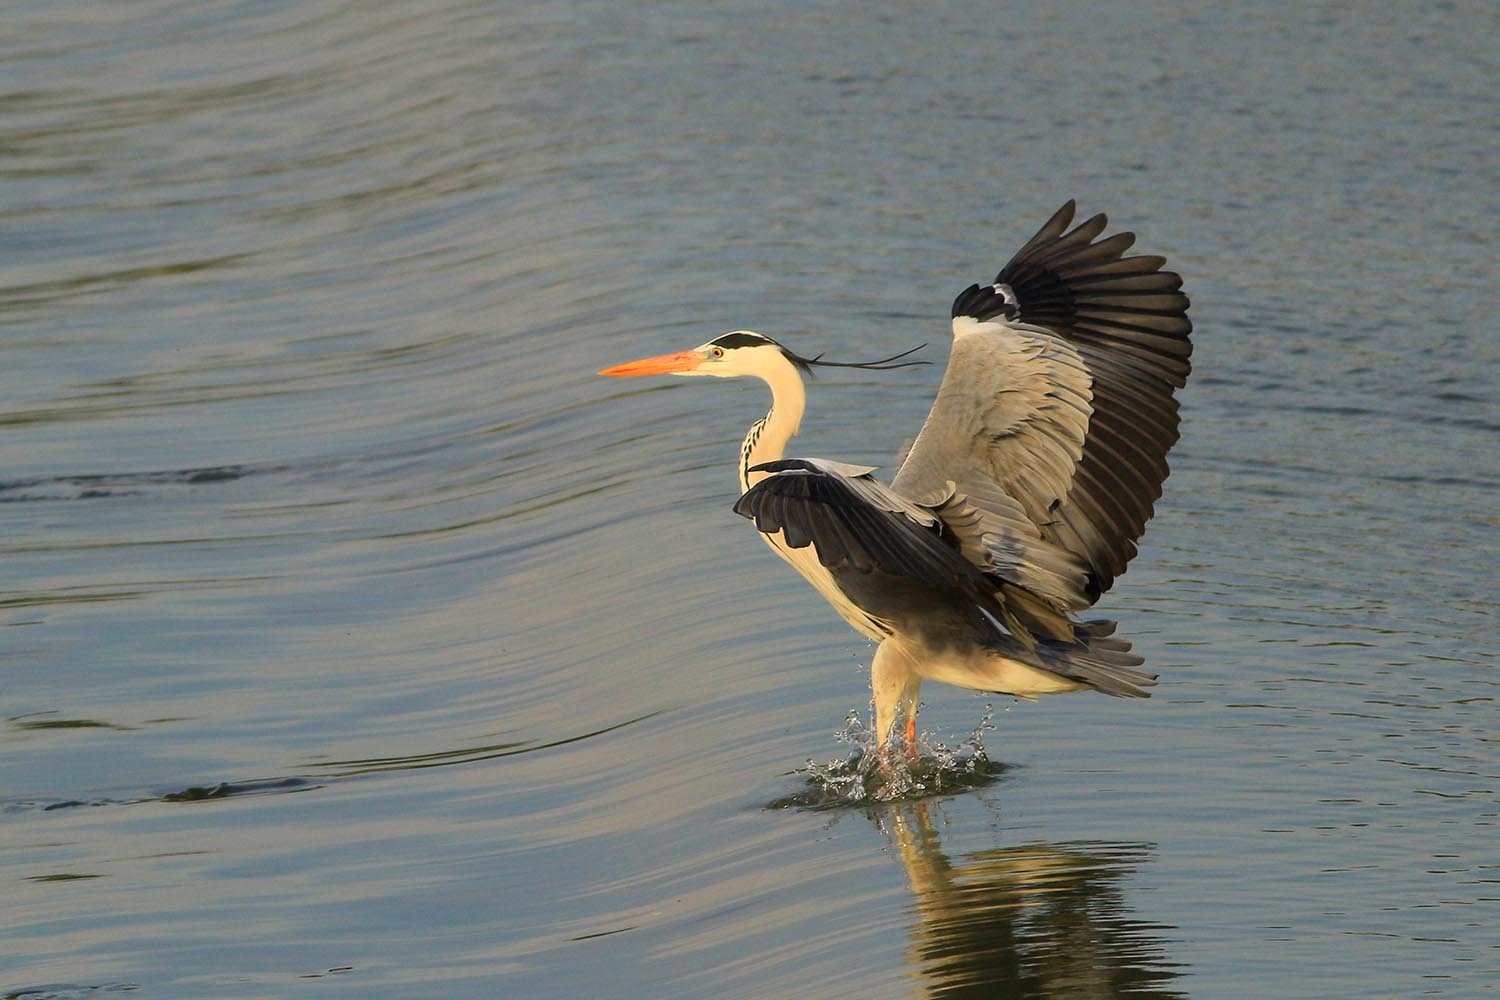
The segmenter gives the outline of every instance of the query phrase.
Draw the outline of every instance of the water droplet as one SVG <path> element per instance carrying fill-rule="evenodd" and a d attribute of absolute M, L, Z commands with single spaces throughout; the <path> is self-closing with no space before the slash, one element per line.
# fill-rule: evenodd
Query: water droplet
<path fill-rule="evenodd" d="M 884 802 L 913 800 L 987 784 L 997 779 L 1005 768 L 989 760 L 983 741 L 985 731 L 993 730 L 993 707 L 987 704 L 985 713 L 974 730 L 951 748 L 927 732 L 919 733 L 914 755 L 899 741 L 894 741 L 882 751 L 877 749 L 874 731 L 856 710 L 849 712 L 835 738 L 852 748 L 846 756 L 820 764 L 810 759 L 796 773 L 805 777 L 804 789 L 771 805 L 778 808 L 795 807 L 819 809 Z"/>

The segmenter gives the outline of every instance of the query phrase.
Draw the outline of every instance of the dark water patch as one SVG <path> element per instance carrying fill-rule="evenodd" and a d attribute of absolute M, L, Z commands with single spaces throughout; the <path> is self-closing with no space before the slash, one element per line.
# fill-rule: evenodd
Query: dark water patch
<path fill-rule="evenodd" d="M 124 732 L 133 732 L 145 727 L 189 721 L 188 717 L 162 717 L 145 719 L 135 724 L 127 724 L 91 719 L 60 718 L 60 711 L 55 709 L 27 713 L 9 717 L 5 720 L 18 729 L 31 730 L 74 729 L 106 729 Z"/>
<path fill-rule="evenodd" d="M 101 728 L 122 731 L 132 731 L 135 727 L 88 719 L 62 719 L 36 718 L 35 715 L 46 715 L 54 713 L 34 713 L 33 715 L 15 716 L 7 720 L 17 728 L 33 730 Z"/>
<path fill-rule="evenodd" d="M 145 596 L 145 591 L 130 590 L 122 591 L 29 594 L 7 597 L 0 597 L 0 609 L 130 600 Z M 7 623 L 15 625 L 40 623 L 35 619 Z"/>
<path fill-rule="evenodd" d="M 316 979 L 325 978 L 329 976 L 339 975 L 354 971 L 355 966 L 338 966 L 324 970 L 323 972 L 302 974 L 297 978 L 304 979 Z"/>
<path fill-rule="evenodd" d="M 616 934 L 623 933 L 636 929 L 635 926 L 627 926 L 593 933 L 576 936 L 568 939 L 573 942 L 589 940 L 611 936 Z"/>
<path fill-rule="evenodd" d="M 368 775 L 464 765 L 564 747 L 612 733 L 661 713 L 649 714 L 578 735 L 542 742 L 520 740 L 487 744 L 410 755 L 331 761 L 316 766 L 329 772 L 314 776 L 297 776 L 229 781 L 189 786 L 158 794 L 130 797 L 0 800 L 0 814 L 6 814 L 140 804 L 149 802 L 198 803 L 257 795 L 289 794 L 318 790 L 336 781 Z M 132 728 L 82 720 L 33 720 L 29 724 L 21 717 L 10 722 L 31 729 Z"/>
<path fill-rule="evenodd" d="M 138 495 L 144 492 L 146 487 L 178 484 L 195 485 L 235 481 L 249 475 L 252 470 L 244 465 L 229 465 L 193 469 L 134 473 L 88 474 L 30 478 L 0 482 L 0 502 L 24 502 L 48 500 L 75 500 Z"/>
<path fill-rule="evenodd" d="M 0 1000 L 83 1000 L 103 994 L 132 992 L 140 988 L 130 982 L 99 985 L 49 984 L 17 989 L 0 996 Z"/>
<path fill-rule="evenodd" d="M 608 734 L 657 716 L 661 712 L 653 712 L 589 732 L 546 742 L 524 741 L 510 741 L 402 756 L 369 758 L 325 762 L 319 766 L 331 770 L 334 777 L 347 777 L 392 771 L 407 771 L 467 764 L 536 752 L 571 745 Z"/>
<path fill-rule="evenodd" d="M 204 469 L 182 474 L 186 477 L 184 481 L 191 484 L 210 482 L 217 482 L 230 481 L 241 478 L 246 473 L 243 466 L 228 466 Z"/>
<path fill-rule="evenodd" d="M 103 877 L 102 875 L 81 873 L 55 873 L 53 874 L 26 877 L 26 881 L 43 882 L 63 882 L 94 879 Z"/>
<path fill-rule="evenodd" d="M 20 285 L 0 287 L 0 309 L 14 309 L 20 307 L 42 305 L 57 299 L 75 300 L 83 293 L 140 281 L 200 272 L 239 263 L 252 258 L 252 254 L 236 253 L 203 260 L 178 261 L 166 264 L 135 267 L 100 273 L 80 275 Z"/>
<path fill-rule="evenodd" d="M 257 779 L 192 786 L 164 793 L 123 798 L 110 797 L 55 799 L 20 799 L 0 800 L 0 814 L 13 814 L 37 811 L 44 812 L 112 806 L 137 805 L 150 802 L 169 802 L 176 803 L 209 801 L 253 795 L 293 793 L 316 790 L 326 783 L 303 777 Z"/>
<path fill-rule="evenodd" d="M 117 800 L 105 798 L 89 800 L 70 799 L 50 802 L 44 804 L 33 800 L 19 800 L 5 804 L 0 811 L 11 812 L 25 811 L 29 808 L 37 808 L 43 811 L 54 811 L 73 808 L 94 807 L 117 804 L 129 804 L 124 800 Z"/>
<path fill-rule="evenodd" d="M 159 800 L 170 802 L 194 802 L 223 799 L 235 796 L 288 793 L 314 790 L 323 786 L 304 778 L 289 777 L 276 779 L 264 779 L 236 782 L 222 782 L 209 786 L 191 786 L 182 790 L 161 795 Z"/>

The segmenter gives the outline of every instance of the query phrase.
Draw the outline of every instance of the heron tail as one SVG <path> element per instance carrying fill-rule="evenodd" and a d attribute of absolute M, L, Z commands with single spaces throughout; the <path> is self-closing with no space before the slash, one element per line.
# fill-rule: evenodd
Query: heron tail
<path fill-rule="evenodd" d="M 1036 653 L 1047 670 L 1115 697 L 1150 697 L 1148 689 L 1157 683 L 1157 674 L 1134 669 L 1144 663 L 1144 657 L 1131 652 L 1130 641 L 1113 636 L 1116 623 L 1108 620 L 1093 620 L 1076 624 L 1074 644 L 1045 639 L 1038 642 Z"/>

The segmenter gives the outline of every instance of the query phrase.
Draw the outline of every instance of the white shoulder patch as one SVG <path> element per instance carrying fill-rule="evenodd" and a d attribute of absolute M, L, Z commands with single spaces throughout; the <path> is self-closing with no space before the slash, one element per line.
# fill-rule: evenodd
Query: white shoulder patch
<path fill-rule="evenodd" d="M 997 320 L 981 321 L 969 316 L 959 316 L 952 319 L 953 336 L 956 340 L 978 333 L 998 333 L 1008 328 L 1007 324 Z"/>

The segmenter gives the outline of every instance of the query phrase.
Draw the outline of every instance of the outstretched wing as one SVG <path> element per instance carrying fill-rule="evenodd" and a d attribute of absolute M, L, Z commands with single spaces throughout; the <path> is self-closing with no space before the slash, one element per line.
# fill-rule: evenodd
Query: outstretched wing
<path fill-rule="evenodd" d="M 900 498 L 866 475 L 848 476 L 833 463 L 805 458 L 762 463 L 749 471 L 770 473 L 739 497 L 734 511 L 752 520 L 763 534 L 782 532 L 786 545 L 796 550 L 812 544 L 824 568 L 905 577 L 922 586 L 937 590 L 972 587 L 980 576 L 976 567 L 940 538 L 940 521 L 931 508 Z"/>
<path fill-rule="evenodd" d="M 1168 473 L 1166 454 L 1177 438 L 1178 412 L 1173 393 L 1188 376 L 1191 325 L 1179 275 L 1161 269 L 1166 260 L 1157 256 L 1122 256 L 1135 240 L 1128 231 L 1100 239 L 1108 220 L 1102 213 L 1068 231 L 1076 206 L 1070 200 L 1026 243 L 989 286 L 970 285 L 953 303 L 953 354 L 931 411 L 892 485 L 903 496 L 926 496 L 950 481 L 981 508 L 999 515 L 1017 504 L 1045 540 L 1076 556 L 1087 568 L 1086 603 L 1093 603 L 1127 567 Z"/>
<path fill-rule="evenodd" d="M 901 496 L 869 477 L 870 470 L 813 458 L 767 462 L 750 471 L 768 473 L 738 499 L 734 509 L 767 535 L 780 534 L 786 546 L 797 550 L 812 545 L 820 565 L 834 574 L 885 574 L 929 591 L 954 595 L 972 601 L 1023 643 L 1031 643 L 1033 634 L 1071 641 L 1075 628 L 1066 615 L 1070 608 L 1082 606 L 1083 570 L 1073 559 L 1042 540 L 1018 509 L 1009 520 L 983 511 L 947 483 L 942 491 L 920 502 Z"/>

